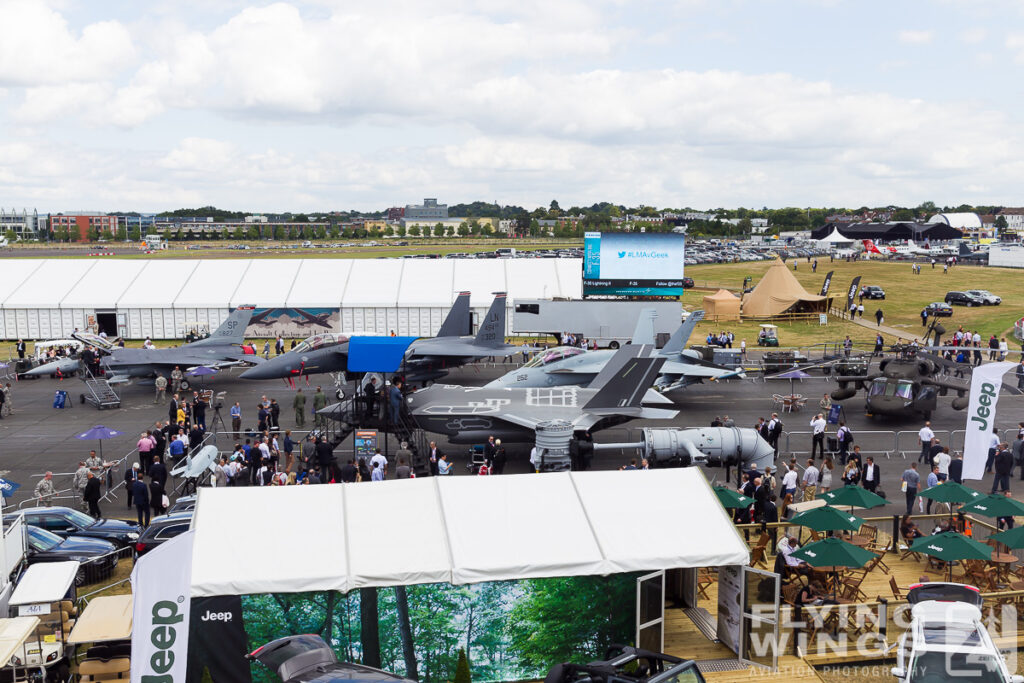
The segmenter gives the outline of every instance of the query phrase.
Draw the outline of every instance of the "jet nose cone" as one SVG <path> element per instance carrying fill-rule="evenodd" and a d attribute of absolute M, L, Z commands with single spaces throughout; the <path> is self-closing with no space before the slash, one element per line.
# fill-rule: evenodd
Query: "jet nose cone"
<path fill-rule="evenodd" d="M 266 362 L 256 365 L 248 369 L 241 373 L 240 378 L 244 379 L 255 380 L 272 379 L 282 377 L 286 375 L 286 369 L 277 364 L 272 361 L 266 361 Z"/>

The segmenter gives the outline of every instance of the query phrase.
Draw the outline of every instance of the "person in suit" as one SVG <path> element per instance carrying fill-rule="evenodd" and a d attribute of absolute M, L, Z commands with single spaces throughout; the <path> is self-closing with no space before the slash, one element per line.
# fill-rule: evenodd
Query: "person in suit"
<path fill-rule="evenodd" d="M 87 475 L 88 479 L 83 494 L 83 498 L 88 505 L 89 514 L 98 519 L 102 517 L 98 502 L 102 496 L 100 480 L 91 470 Z"/>
<path fill-rule="evenodd" d="M 138 522 L 141 528 L 149 525 L 151 517 L 150 512 L 149 489 L 141 478 L 136 478 L 131 484 L 132 499 L 136 508 Z"/>
<path fill-rule="evenodd" d="M 169 419 L 172 424 L 176 424 L 178 417 L 178 413 L 180 398 L 176 392 L 168 405 L 168 413 Z"/>
<path fill-rule="evenodd" d="M 436 442 L 431 441 L 429 447 L 428 457 L 431 476 L 437 476 L 439 472 L 438 464 L 440 459 L 444 454 L 442 450 L 437 447 Z"/>
<path fill-rule="evenodd" d="M 165 487 L 168 476 L 167 468 L 163 463 L 159 456 L 154 456 L 153 463 L 149 469 L 149 474 L 153 481 L 159 483 L 161 490 Z"/>
<path fill-rule="evenodd" d="M 25 358 L 26 350 L 26 344 L 22 339 L 18 339 L 16 346 L 16 352 L 17 350 L 19 360 L 23 360 Z"/>
<path fill-rule="evenodd" d="M 880 468 L 874 461 L 872 456 L 867 456 L 862 475 L 862 486 L 870 492 L 875 493 L 880 481 Z"/>

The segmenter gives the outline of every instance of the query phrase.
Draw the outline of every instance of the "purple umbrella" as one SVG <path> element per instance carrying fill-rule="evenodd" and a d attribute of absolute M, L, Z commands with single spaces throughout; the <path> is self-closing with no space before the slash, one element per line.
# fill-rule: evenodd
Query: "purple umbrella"
<path fill-rule="evenodd" d="M 198 366 L 187 373 L 190 376 L 204 378 L 200 381 L 205 387 L 205 376 L 216 374 L 218 371 L 214 368 L 206 366 Z"/>
<path fill-rule="evenodd" d="M 116 437 L 122 435 L 122 432 L 108 428 L 102 425 L 97 425 L 82 433 L 75 436 L 81 440 L 98 440 L 100 443 L 100 456 L 102 460 L 102 440 Z"/>
<path fill-rule="evenodd" d="M 797 368 L 776 376 L 779 378 L 785 378 L 790 380 L 791 388 L 791 396 L 794 392 L 794 380 L 799 379 L 803 379 L 811 377 L 811 375 Z"/>

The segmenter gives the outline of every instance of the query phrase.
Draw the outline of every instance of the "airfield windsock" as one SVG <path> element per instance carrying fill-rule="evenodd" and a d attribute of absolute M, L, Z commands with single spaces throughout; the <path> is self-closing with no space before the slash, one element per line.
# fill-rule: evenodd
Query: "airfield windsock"
<path fill-rule="evenodd" d="M 857 276 L 852 281 L 848 292 L 848 296 L 845 309 L 845 312 L 849 312 L 853 303 L 854 298 L 856 297 L 859 290 L 859 285 L 861 280 L 861 276 Z"/>
<path fill-rule="evenodd" d="M 981 480 L 983 476 L 996 417 L 996 409 L 1004 373 L 1017 365 L 1011 362 L 999 362 L 980 365 L 973 371 L 967 413 L 964 452 L 963 478 Z"/>
<path fill-rule="evenodd" d="M 820 296 L 827 296 L 830 287 L 831 281 L 834 271 L 830 271 L 826 275 L 821 289 Z"/>
<path fill-rule="evenodd" d="M 134 598 L 133 615 L 131 683 L 142 683 L 146 681 L 185 681 L 189 637 L 192 549 L 194 532 L 190 531 L 171 539 L 139 558 L 130 576 Z"/>

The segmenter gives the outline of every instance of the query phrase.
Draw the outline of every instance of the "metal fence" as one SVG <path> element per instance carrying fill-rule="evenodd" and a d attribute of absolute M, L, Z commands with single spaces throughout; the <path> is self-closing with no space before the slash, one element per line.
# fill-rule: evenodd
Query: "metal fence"
<path fill-rule="evenodd" d="M 906 459 L 908 456 L 916 460 L 921 452 L 921 446 L 918 439 L 919 432 L 915 430 L 873 430 L 855 432 L 855 443 L 860 447 L 861 455 L 883 456 L 887 458 L 900 457 Z M 813 431 L 792 431 L 784 433 L 780 448 L 780 455 L 810 456 Z M 955 430 L 932 430 L 942 445 L 949 447 L 951 458 L 963 451 L 966 433 L 964 429 Z M 1016 438 L 1017 429 L 1012 428 L 1001 431 L 1001 440 L 1011 444 Z M 866 447 L 863 438 L 870 438 L 870 448 Z"/>

